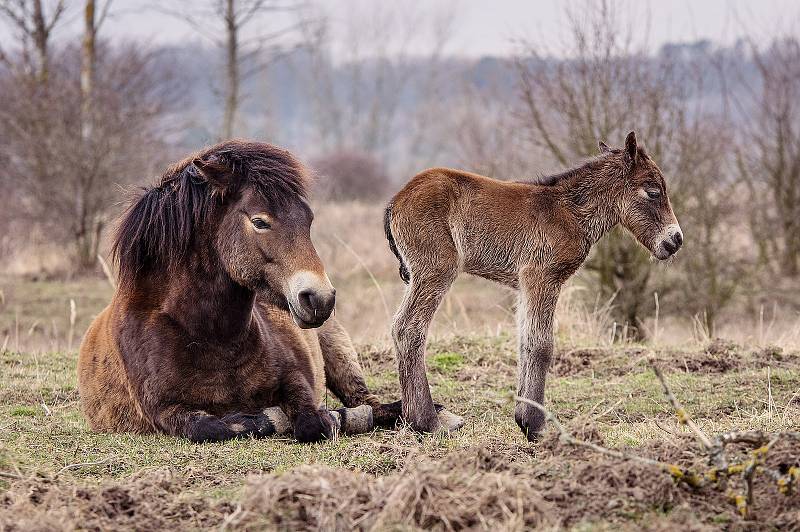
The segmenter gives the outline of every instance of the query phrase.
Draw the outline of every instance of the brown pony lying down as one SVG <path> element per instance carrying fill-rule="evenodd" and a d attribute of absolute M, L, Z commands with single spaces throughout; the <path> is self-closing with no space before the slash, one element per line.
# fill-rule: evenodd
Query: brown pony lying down
<path fill-rule="evenodd" d="M 399 402 L 383 406 L 367 387 L 349 336 L 331 315 L 336 295 L 310 238 L 313 213 L 306 200 L 306 174 L 301 164 L 287 151 L 262 143 L 232 141 L 213 146 L 169 168 L 157 186 L 146 189 L 124 216 L 113 247 L 120 266 L 120 284 L 109 306 L 92 322 L 81 347 L 78 369 L 81 404 L 92 428 L 97 431 L 160 432 L 197 441 L 218 441 L 245 436 L 261 437 L 291 431 L 299 441 L 310 442 L 332 437 L 336 430 L 365 433 L 377 425 L 394 425 L 400 411 Z M 347 408 L 333 413 L 321 408 L 326 385 Z"/>

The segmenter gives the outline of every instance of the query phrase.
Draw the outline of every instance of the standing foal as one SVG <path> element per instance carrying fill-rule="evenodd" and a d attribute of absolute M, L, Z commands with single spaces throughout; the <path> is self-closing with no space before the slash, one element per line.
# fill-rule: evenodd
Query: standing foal
<path fill-rule="evenodd" d="M 682 246 L 683 237 L 667 195 L 664 177 L 655 163 L 637 143 L 634 133 L 629 133 L 622 151 L 600 143 L 601 155 L 576 168 L 537 182 L 505 182 L 474 174 L 442 168 L 431 169 L 418 174 L 392 199 L 385 214 L 385 228 L 390 247 L 400 262 L 400 276 L 409 286 L 391 328 L 398 359 L 404 416 L 417 431 L 432 432 L 441 427 L 451 430 L 460 426 L 438 419 L 425 372 L 424 353 L 428 328 L 439 305 L 458 273 L 463 271 L 518 289 L 519 374 L 518 395 L 543 404 L 545 377 L 553 353 L 553 317 L 560 288 L 585 260 L 592 245 L 617 223 L 628 229 L 657 259 L 666 260 Z M 534 440 L 545 422 L 543 413 L 527 403 L 517 403 L 514 418 L 529 440 Z"/>

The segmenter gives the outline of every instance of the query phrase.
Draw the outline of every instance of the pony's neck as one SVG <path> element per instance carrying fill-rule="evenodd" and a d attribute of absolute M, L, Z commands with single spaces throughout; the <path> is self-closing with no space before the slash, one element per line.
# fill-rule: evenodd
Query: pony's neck
<path fill-rule="evenodd" d="M 621 169 L 611 156 L 605 156 L 590 162 L 575 171 L 570 171 L 571 175 L 558 183 L 559 195 L 565 205 L 574 212 L 586 234 L 587 238 L 593 243 L 597 242 L 607 232 L 620 222 L 619 201 L 623 192 L 620 185 L 623 181 L 618 177 Z"/>
<path fill-rule="evenodd" d="M 235 345 L 246 337 L 250 328 L 255 300 L 255 293 L 233 281 L 216 258 L 205 253 L 193 253 L 180 273 L 174 274 L 170 277 L 167 295 L 163 303 L 163 310 L 182 326 L 192 337 L 219 345 Z"/>

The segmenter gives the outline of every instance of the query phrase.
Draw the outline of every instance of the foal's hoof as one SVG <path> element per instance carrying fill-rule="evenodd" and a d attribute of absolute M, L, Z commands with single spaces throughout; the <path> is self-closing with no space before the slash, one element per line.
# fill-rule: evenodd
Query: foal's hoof
<path fill-rule="evenodd" d="M 314 412 L 307 412 L 298 414 L 294 424 L 294 434 L 298 441 L 302 443 L 310 443 L 333 438 L 335 423 L 334 419 L 325 409 Z"/>
<path fill-rule="evenodd" d="M 545 422 L 545 418 L 537 408 L 535 411 L 526 410 L 522 412 L 515 412 L 515 421 L 529 442 L 536 442 L 544 428 Z"/>
<path fill-rule="evenodd" d="M 445 409 L 440 405 L 436 405 L 436 415 L 421 421 L 415 420 L 410 420 L 410 424 L 413 429 L 418 432 L 429 433 L 450 433 L 459 430 L 464 424 L 464 418 L 453 413 Z"/>

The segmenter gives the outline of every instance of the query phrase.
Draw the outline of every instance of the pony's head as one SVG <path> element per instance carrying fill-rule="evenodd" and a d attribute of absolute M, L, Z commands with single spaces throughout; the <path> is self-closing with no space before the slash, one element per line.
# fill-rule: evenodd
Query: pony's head
<path fill-rule="evenodd" d="M 318 327 L 329 317 L 334 307 L 335 293 L 311 240 L 310 231 L 313 215 L 306 198 L 306 170 L 288 151 L 263 143 L 229 141 L 205 150 L 171 168 L 162 178 L 158 186 L 148 189 L 128 212 L 119 228 L 114 246 L 120 265 L 120 277 L 123 284 L 134 285 L 140 278 L 154 271 L 174 273 L 179 271 L 192 272 L 191 261 L 206 261 L 213 268 L 221 269 L 236 283 L 253 291 L 268 292 L 272 299 L 285 304 L 297 325 L 303 328 Z"/>
<path fill-rule="evenodd" d="M 622 225 L 632 233 L 642 245 L 648 249 L 657 259 L 664 260 L 674 255 L 683 244 L 683 235 L 671 205 L 662 172 L 644 149 L 638 146 L 634 131 L 627 135 L 624 149 L 611 149 L 604 142 L 599 143 L 600 151 L 615 160 L 615 166 L 621 169 L 619 187 L 620 193 L 616 194 L 619 219 Z"/>

